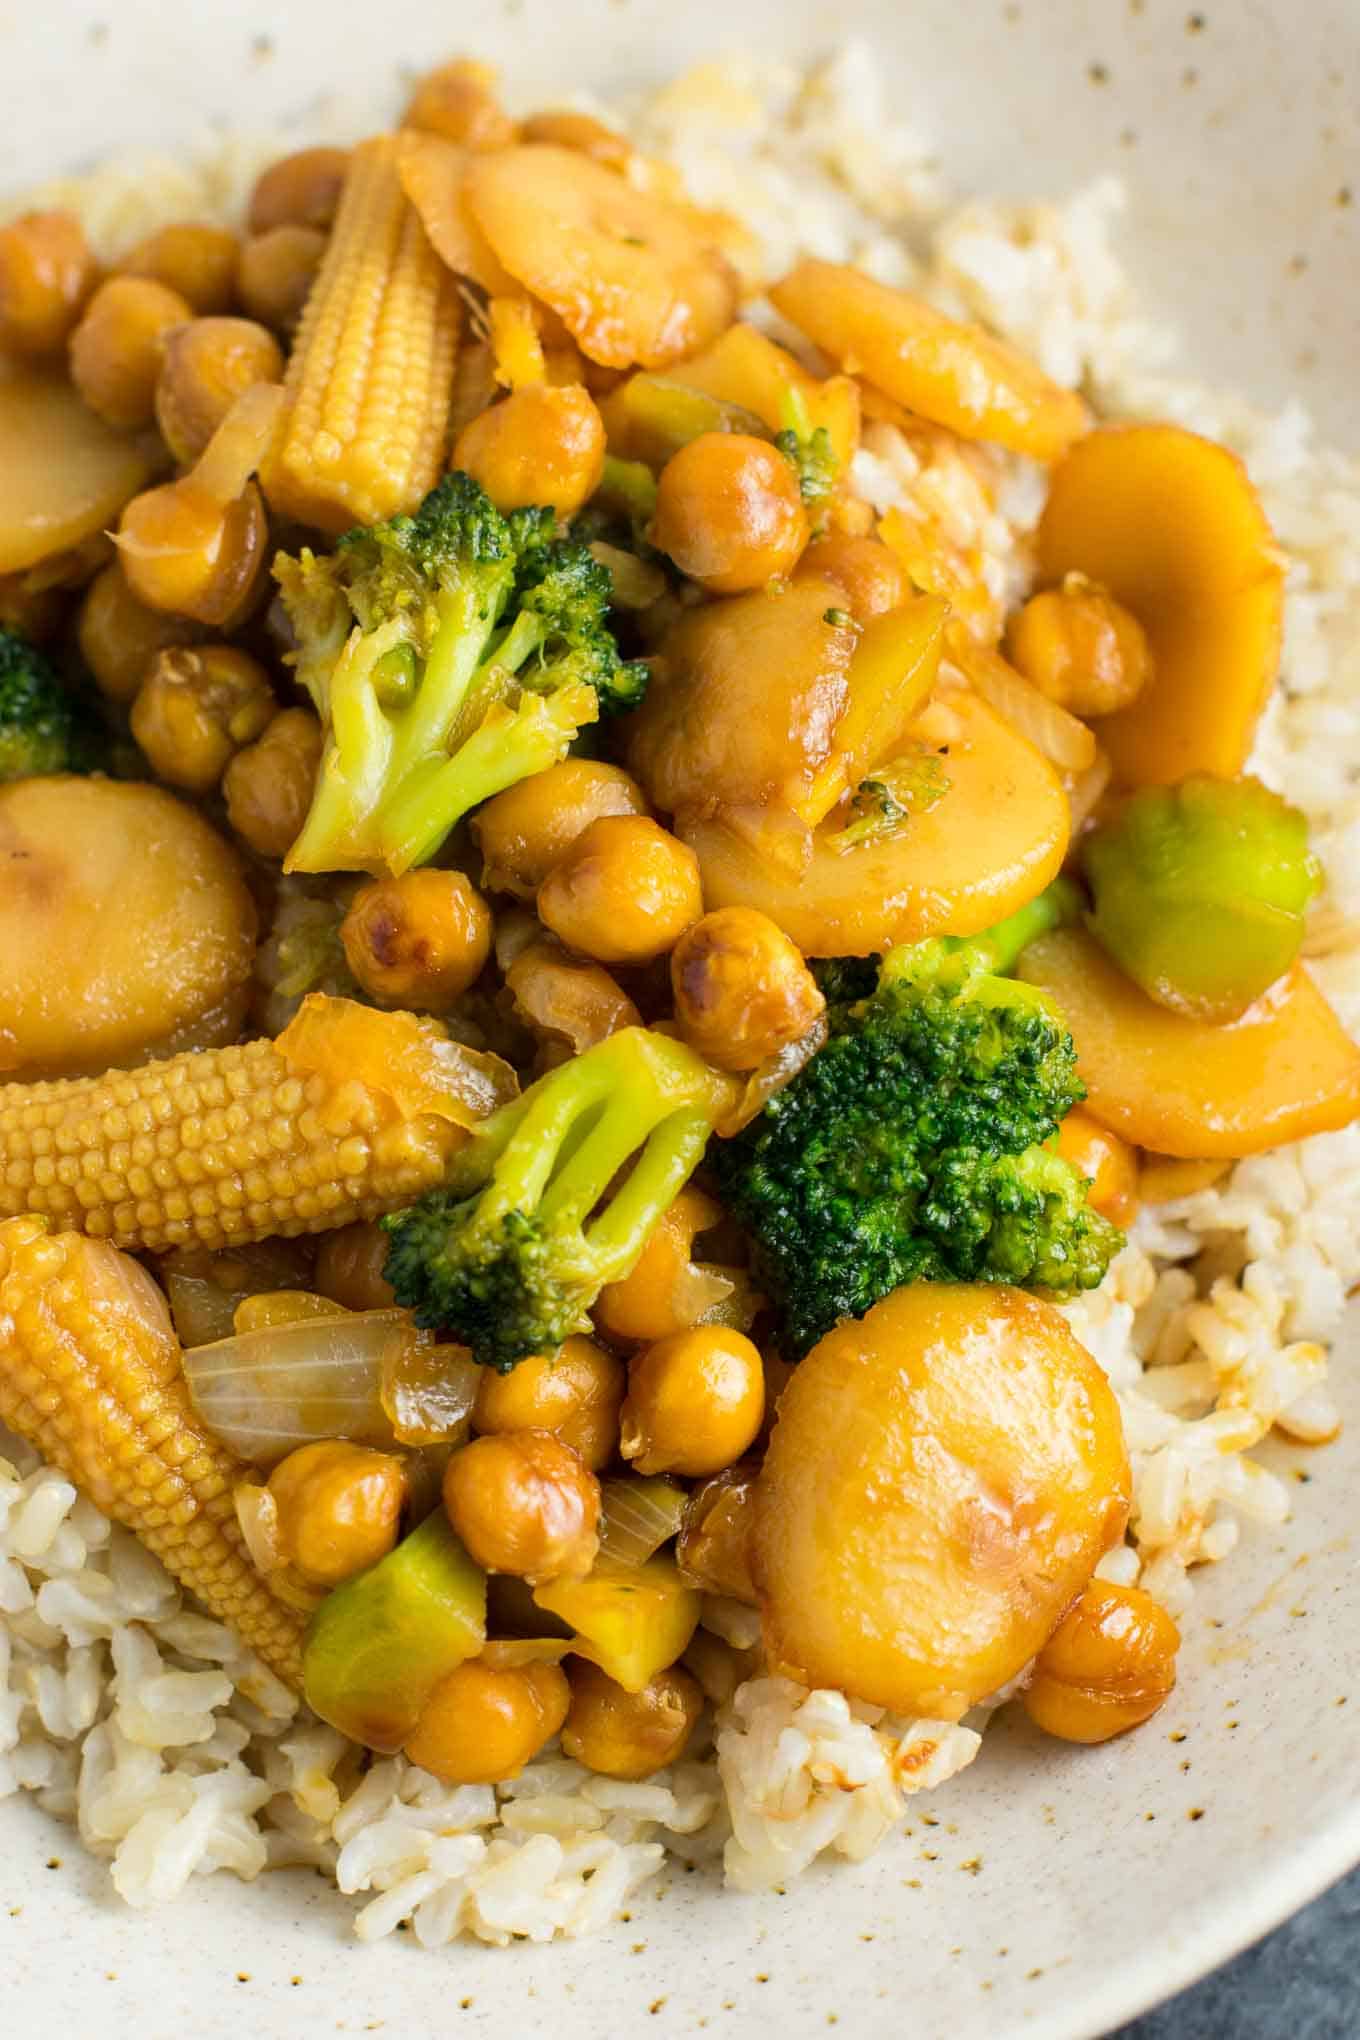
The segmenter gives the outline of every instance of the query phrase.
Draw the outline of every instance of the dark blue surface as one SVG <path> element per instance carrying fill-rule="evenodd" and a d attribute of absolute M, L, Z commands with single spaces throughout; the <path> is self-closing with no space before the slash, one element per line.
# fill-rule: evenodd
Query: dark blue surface
<path fill-rule="evenodd" d="M 1355 2040 L 1360 2034 L 1360 1873 L 1358 1869 L 1299 1915 L 1227 1966 L 1158 2010 L 1120 2029 L 1110 2040 Z"/>

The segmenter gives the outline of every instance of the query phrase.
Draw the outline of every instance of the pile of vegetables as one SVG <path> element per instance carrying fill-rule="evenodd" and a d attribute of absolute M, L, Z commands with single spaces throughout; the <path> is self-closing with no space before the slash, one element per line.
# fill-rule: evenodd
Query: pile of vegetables
<path fill-rule="evenodd" d="M 999 339 L 849 267 L 808 259 L 768 286 L 792 345 L 741 318 L 753 253 L 737 222 L 695 208 L 621 136 L 574 112 L 510 120 L 484 67 L 457 62 L 422 80 L 400 131 L 283 159 L 255 187 L 245 234 L 183 222 L 101 267 L 69 215 L 33 214 L 0 230 L 0 854 L 5 857 L 0 1115 L 0 1415 L 136 1531 L 338 1728 L 454 1781 L 504 1780 L 550 1742 L 612 1777 L 650 1776 L 757 1662 L 697 1628 L 705 1592 L 758 1610 L 768 1666 L 901 1714 L 951 1720 L 1036 1662 L 1030 1711 L 1058 1735 L 1097 1741 L 1155 1712 L 1174 1681 L 1176 1629 L 1145 1593 L 1093 1580 L 1129 1515 L 1130 1475 L 1114 1394 L 1053 1305 L 1101 1283 L 1153 1170 L 1245 1156 L 1360 1115 L 1360 1056 L 1299 959 L 1320 876 L 1301 816 L 1244 770 L 1278 658 L 1283 567 L 1249 481 L 1231 454 L 1173 425 L 1094 426 L 1085 402 Z M 1002 449 L 1049 466 L 1035 593 L 1013 612 L 962 526 L 994 516 Z M 883 516 L 855 487 L 859 451 L 902 486 Z"/>

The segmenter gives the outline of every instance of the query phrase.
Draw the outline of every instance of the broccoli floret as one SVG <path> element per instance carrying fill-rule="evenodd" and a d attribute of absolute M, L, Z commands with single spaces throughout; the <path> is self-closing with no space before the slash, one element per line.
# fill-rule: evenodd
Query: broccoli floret
<path fill-rule="evenodd" d="M 586 1314 L 604 1285 L 629 1272 L 659 1219 L 699 1163 L 727 1087 L 681 1043 L 638 1026 L 618 1033 L 537 1081 L 525 1094 L 482 1123 L 456 1157 L 448 1185 L 382 1221 L 393 1239 L 384 1271 L 399 1303 L 413 1311 L 417 1325 L 446 1331 L 470 1346 L 477 1360 L 504 1373 L 529 1354 L 553 1349 L 588 1324 Z"/>
<path fill-rule="evenodd" d="M 783 428 L 775 437 L 775 446 L 790 460 L 797 474 L 804 502 L 811 506 L 820 505 L 830 494 L 835 484 L 839 465 L 828 431 L 823 426 L 813 427 L 805 398 L 800 391 L 791 386 L 784 394 L 781 404 Z"/>
<path fill-rule="evenodd" d="M 90 769 L 94 761 L 94 730 L 86 727 L 77 702 L 44 655 L 18 632 L 0 627 L 0 783 L 32 776 Z"/>
<path fill-rule="evenodd" d="M 648 670 L 621 660 L 607 623 L 612 579 L 583 545 L 556 538 L 552 511 L 532 507 L 503 517 L 469 475 L 454 472 L 412 514 L 348 533 L 330 555 L 279 556 L 274 567 L 296 640 L 295 668 L 326 724 L 326 744 L 311 811 L 286 864 L 293 870 L 403 870 L 432 856 L 457 820 L 481 801 L 560 760 L 583 725 L 640 700 Z"/>
<path fill-rule="evenodd" d="M 860 783 L 850 803 L 852 820 L 829 839 L 839 850 L 848 850 L 867 842 L 886 840 L 906 832 L 914 815 L 931 811 L 951 786 L 938 753 L 923 744 L 880 767 Z"/>
<path fill-rule="evenodd" d="M 1096 1285 L 1123 1237 L 1088 1206 L 1085 1180 L 1047 1146 L 1068 1110 L 1084 1095 L 1071 1036 L 1044 995 L 1000 975 L 1034 936 L 1077 912 L 1075 891 L 1063 881 L 982 938 L 928 940 L 889 952 L 868 997 L 837 999 L 858 989 L 854 960 L 822 972 L 830 998 L 828 1043 L 741 1134 L 715 1147 L 710 1163 L 726 1208 L 754 1236 L 756 1276 L 779 1308 L 791 1353 L 803 1353 L 841 1318 L 860 1316 L 889 1291 L 916 1280 L 1007 1282 L 1065 1296 Z"/>
<path fill-rule="evenodd" d="M 518 616 L 495 650 L 496 661 L 518 672 L 522 685 L 536 687 L 544 675 L 553 689 L 567 683 L 593 688 L 602 714 L 622 713 L 639 705 L 648 683 L 648 668 L 640 661 L 622 661 L 606 620 L 613 592 L 611 573 L 582 541 L 558 542 L 527 553 L 517 587 Z"/>

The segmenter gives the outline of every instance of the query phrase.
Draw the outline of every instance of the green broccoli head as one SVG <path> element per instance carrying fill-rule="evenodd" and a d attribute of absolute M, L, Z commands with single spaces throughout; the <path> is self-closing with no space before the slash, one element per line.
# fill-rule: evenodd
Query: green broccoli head
<path fill-rule="evenodd" d="M 414 512 L 346 534 L 330 555 L 279 556 L 274 567 L 296 642 L 295 667 L 326 725 L 326 744 L 311 811 L 287 862 L 289 870 L 403 870 L 432 856 L 455 823 L 479 802 L 560 760 L 578 733 L 604 710 L 632 705 L 646 683 L 646 667 L 621 661 L 608 624 L 612 579 L 584 547 L 556 538 L 552 511 L 533 507 L 502 516 L 470 475 L 447 476 Z"/>
<path fill-rule="evenodd" d="M 28 777 L 86 768 L 75 701 L 45 656 L 19 633 L 0 627 L 0 783 Z"/>
<path fill-rule="evenodd" d="M 648 681 L 648 668 L 640 661 L 622 661 L 608 622 L 613 587 L 611 571 L 594 557 L 587 544 L 573 540 L 535 546 L 526 552 L 516 590 L 517 622 L 508 635 L 501 655 L 517 656 L 519 636 L 533 641 L 518 669 L 523 685 L 538 690 L 545 680 L 553 687 L 567 680 L 593 688 L 602 713 L 620 713 L 639 705 Z"/>
<path fill-rule="evenodd" d="M 802 1354 L 842 1317 L 858 1317 L 895 1288 L 919 1280 L 1001 1281 L 1068 1295 L 1097 1284 L 1123 1236 L 1086 1204 L 1086 1182 L 1047 1146 L 1069 1108 L 1083 1096 L 1071 1036 L 1046 998 L 996 973 L 1014 959 L 1015 941 L 1070 911 L 1067 894 L 1058 892 L 977 942 L 927 941 L 888 953 L 868 997 L 854 997 L 859 966 L 850 963 L 829 977 L 829 1039 L 821 1051 L 740 1135 L 716 1146 L 711 1161 L 724 1204 L 754 1237 L 758 1275 L 780 1311 L 791 1350 Z"/>
<path fill-rule="evenodd" d="M 944 1157 L 933 1178 L 925 1221 L 933 1234 L 951 1241 L 946 1279 L 997 1281 L 1066 1296 L 1097 1286 L 1123 1238 L 1116 1227 L 1087 1204 L 1087 1180 L 1049 1146 L 1034 1143 L 1017 1155 L 978 1154 L 961 1150 Z"/>
<path fill-rule="evenodd" d="M 469 1345 L 478 1360 L 504 1373 L 529 1354 L 552 1350 L 588 1324 L 587 1314 L 603 1286 L 630 1271 L 657 1222 L 699 1163 L 728 1087 L 683 1044 L 639 1026 L 623 1030 L 549 1074 L 478 1127 L 456 1158 L 448 1185 L 382 1222 L 393 1238 L 384 1272 L 400 1304 L 412 1310 L 419 1325 L 444 1330 Z"/>

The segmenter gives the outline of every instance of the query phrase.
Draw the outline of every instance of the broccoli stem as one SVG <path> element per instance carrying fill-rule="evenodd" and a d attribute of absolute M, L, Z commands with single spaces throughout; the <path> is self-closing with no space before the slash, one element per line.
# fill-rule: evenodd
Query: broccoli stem
<path fill-rule="evenodd" d="M 335 858 L 360 842 L 365 825 L 380 797 L 391 765 L 394 746 L 393 732 L 374 691 L 373 670 L 379 660 L 404 640 L 404 627 L 395 619 L 366 635 L 356 629 L 348 638 L 330 680 L 329 697 L 332 749 L 319 772 L 313 801 L 302 830 L 284 865 L 288 871 L 323 871 L 335 868 Z"/>
<path fill-rule="evenodd" d="M 621 1265 L 621 1275 L 630 1273 L 661 1213 L 668 1209 L 700 1162 L 713 1129 L 709 1115 L 689 1108 L 674 1112 L 654 1129 L 626 1181 L 598 1223 L 588 1230 L 590 1249 L 607 1256 L 628 1256 L 626 1265 Z"/>
<path fill-rule="evenodd" d="M 611 1110 L 605 1111 L 567 1159 L 561 1159 L 540 1206 L 544 1219 L 554 1224 L 583 1225 L 599 1199 L 602 1186 L 610 1184 L 632 1155 L 674 1117 L 674 1103 L 645 1076 L 614 1088 L 610 1098 Z"/>
<path fill-rule="evenodd" d="M 602 1060 L 582 1057 L 561 1066 L 483 1124 L 466 1151 L 468 1166 L 475 1166 L 482 1181 L 497 1170 L 492 1188 L 487 1194 L 487 1212 L 496 1214 L 515 1208 L 536 1208 L 570 1144 L 582 1135 L 614 1088 L 613 1072 Z M 515 1149 L 514 1164 L 500 1171 L 498 1166 L 512 1145 Z M 456 1162 L 450 1181 L 458 1189 L 459 1173 Z"/>
<path fill-rule="evenodd" d="M 515 711 L 494 702 L 479 725 L 451 756 L 432 759 L 410 773 L 379 816 L 378 834 L 386 868 L 396 876 L 432 855 L 453 827 L 471 809 L 515 783 L 549 768 L 563 757 L 582 726 L 596 719 L 599 704 L 593 688 L 567 685 L 551 696 L 526 695 Z"/>
<path fill-rule="evenodd" d="M 1061 876 L 1027 904 L 987 930 L 969 938 L 943 937 L 944 946 L 951 953 L 966 951 L 994 975 L 1009 974 L 1025 949 L 1043 934 L 1076 921 L 1082 911 L 1083 899 L 1077 884 Z"/>
<path fill-rule="evenodd" d="M 488 661 L 512 674 L 518 673 L 527 660 L 542 646 L 546 633 L 542 619 L 529 612 L 521 610 Z"/>
<path fill-rule="evenodd" d="M 420 685 L 410 708 L 404 716 L 395 759 L 398 781 L 424 760 L 445 750 L 469 690 L 473 685 L 496 622 L 496 613 L 484 607 L 481 592 L 466 586 L 453 595 L 442 595 L 438 602 L 440 621 L 431 643 Z"/>

